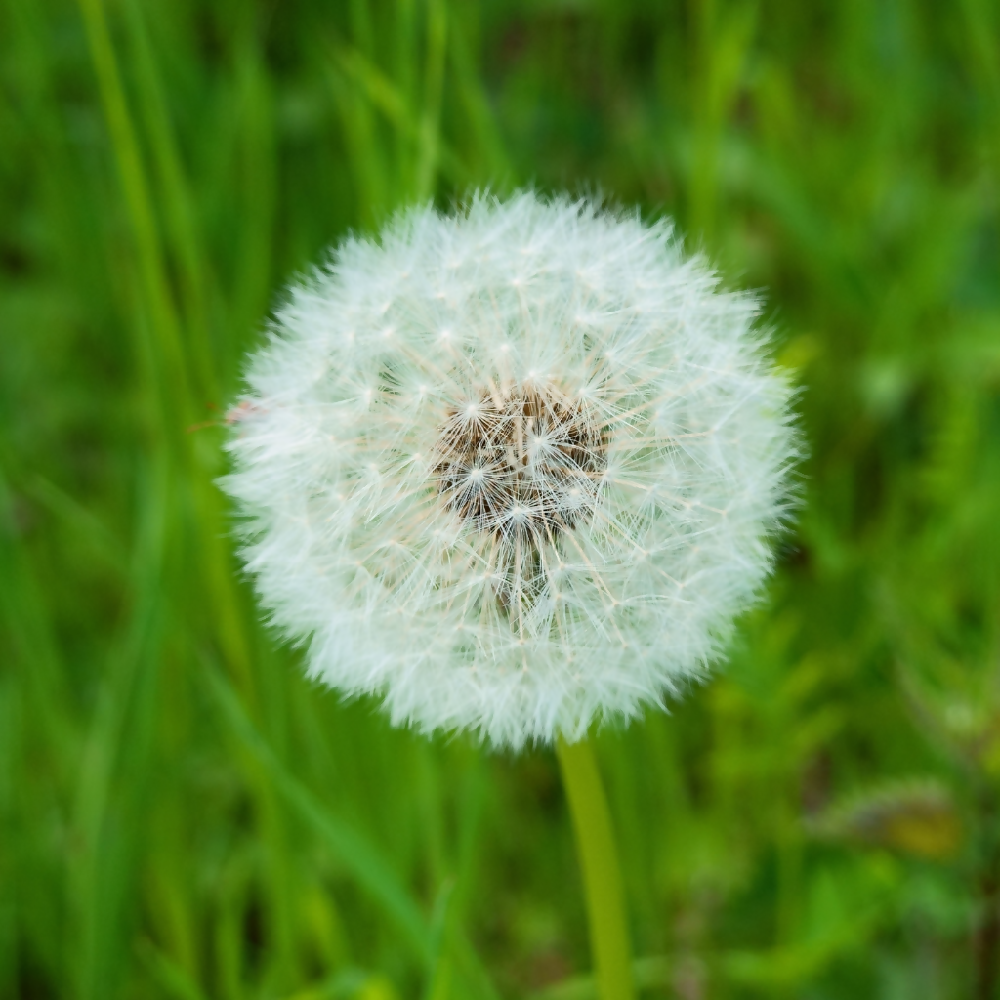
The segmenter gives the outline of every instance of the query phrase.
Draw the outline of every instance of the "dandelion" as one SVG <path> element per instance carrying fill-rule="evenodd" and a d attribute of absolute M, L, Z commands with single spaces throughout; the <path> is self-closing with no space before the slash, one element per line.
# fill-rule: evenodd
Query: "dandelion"
<path fill-rule="evenodd" d="M 753 295 L 725 292 L 702 260 L 685 258 L 667 223 L 656 224 L 565 197 L 544 200 L 529 191 L 504 202 L 481 194 L 451 217 L 423 207 L 399 214 L 375 241 L 352 237 L 309 279 L 292 288 L 247 376 L 249 391 L 231 413 L 234 472 L 224 483 L 243 511 L 244 560 L 275 623 L 308 648 L 309 676 L 349 694 L 380 693 L 394 723 L 430 730 L 472 730 L 497 747 L 556 741 L 583 868 L 598 984 L 604 1000 L 631 1000 L 633 994 L 624 902 L 606 803 L 592 752 L 583 737 L 595 720 L 628 719 L 700 677 L 722 652 L 734 617 L 756 597 L 771 565 L 769 541 L 784 518 L 797 439 L 789 417 L 790 385 L 766 362 L 755 320 L 760 307 Z"/>
<path fill-rule="evenodd" d="M 768 542 L 785 514 L 795 435 L 789 420 L 789 385 L 762 357 L 757 300 L 750 294 L 725 292 L 701 260 L 685 258 L 665 221 L 648 227 L 636 215 L 614 214 L 585 201 L 520 194 L 505 202 L 481 194 L 451 217 L 423 207 L 398 214 L 377 240 L 349 238 L 316 273 L 291 290 L 247 376 L 249 390 L 234 412 L 233 473 L 224 483 L 245 514 L 243 558 L 275 623 L 308 647 L 308 675 L 347 694 L 380 693 L 395 725 L 475 731 L 496 746 L 579 739 L 594 721 L 631 717 L 698 678 L 722 652 L 733 618 L 755 598 L 772 562 Z"/>

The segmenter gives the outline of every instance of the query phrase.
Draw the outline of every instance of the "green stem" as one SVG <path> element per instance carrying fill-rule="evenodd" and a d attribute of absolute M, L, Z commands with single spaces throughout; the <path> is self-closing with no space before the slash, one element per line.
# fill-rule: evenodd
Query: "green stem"
<path fill-rule="evenodd" d="M 577 847 L 584 878 L 591 943 L 600 1000 L 634 1000 L 630 950 L 621 877 L 609 814 L 600 775 L 591 745 L 587 740 L 569 744 L 559 737 L 557 751 L 572 819 Z"/>

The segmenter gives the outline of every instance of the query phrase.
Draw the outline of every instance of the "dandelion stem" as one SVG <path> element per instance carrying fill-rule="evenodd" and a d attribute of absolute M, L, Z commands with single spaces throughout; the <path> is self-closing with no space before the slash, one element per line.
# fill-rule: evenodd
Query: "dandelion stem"
<path fill-rule="evenodd" d="M 559 737 L 557 747 L 564 785 L 571 812 L 576 843 L 584 878 L 590 935 L 600 1000 L 634 1000 L 630 949 L 621 876 L 604 789 L 591 744 L 586 740 L 570 744 Z"/>

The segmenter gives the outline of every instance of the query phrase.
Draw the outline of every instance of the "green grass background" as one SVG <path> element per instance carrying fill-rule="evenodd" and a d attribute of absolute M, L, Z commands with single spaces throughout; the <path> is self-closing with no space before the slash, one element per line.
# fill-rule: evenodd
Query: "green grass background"
<path fill-rule="evenodd" d="M 593 997 L 581 889 L 556 762 L 550 750 L 490 755 L 465 738 L 427 740 L 390 728 L 371 702 L 348 704 L 300 679 L 299 658 L 270 634 L 232 555 L 227 505 L 212 482 L 224 472 L 222 419 L 279 289 L 350 229 L 371 231 L 399 204 L 434 198 L 442 207 L 476 186 L 593 192 L 677 221 L 692 250 L 706 249 L 732 287 L 766 288 L 778 362 L 795 370 L 810 456 L 803 466 L 803 512 L 781 551 L 769 603 L 745 618 L 727 666 L 672 711 L 596 738 L 622 854 L 640 980 L 649 998 L 992 998 L 1000 842 L 1000 12 L 991 0 L 535 0 L 78 0 L 3 0 L 0 32 L 0 997 L 112 999 Z"/>

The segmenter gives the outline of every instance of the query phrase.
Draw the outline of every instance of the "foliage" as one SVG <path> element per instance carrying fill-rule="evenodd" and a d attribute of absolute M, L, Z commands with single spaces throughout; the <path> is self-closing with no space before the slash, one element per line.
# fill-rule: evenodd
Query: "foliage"
<path fill-rule="evenodd" d="M 668 213 L 738 287 L 767 288 L 781 363 L 797 370 L 809 458 L 799 526 L 785 546 L 769 605 L 746 618 L 728 667 L 680 705 L 597 739 L 623 856 L 641 979 L 649 996 L 992 997 L 999 955 L 1000 589 L 1000 16 L 991 2 L 701 0 L 657 5 L 640 0 L 255 2 L 10 0 L 0 11 L 0 617 L 0 996 L 234 998 L 592 996 L 579 878 L 553 754 L 491 755 L 461 739 L 428 741 L 390 728 L 369 702 L 345 704 L 301 680 L 296 654 L 277 645 L 235 570 L 220 493 L 222 419 L 278 288 L 351 227 L 370 229 L 398 204 L 433 197 L 443 204 L 474 187 L 598 190 L 653 217 Z"/>

